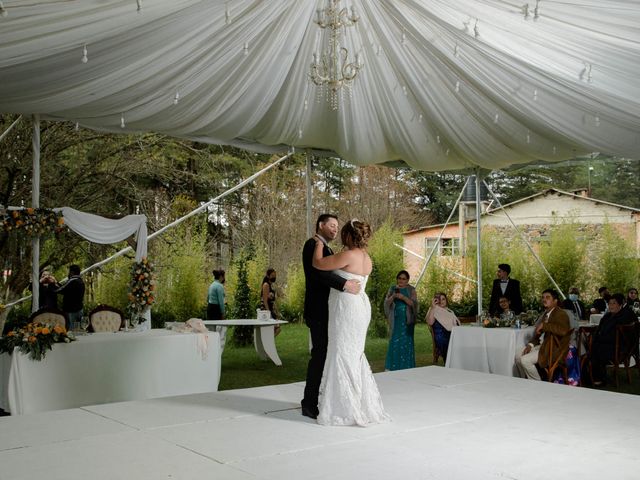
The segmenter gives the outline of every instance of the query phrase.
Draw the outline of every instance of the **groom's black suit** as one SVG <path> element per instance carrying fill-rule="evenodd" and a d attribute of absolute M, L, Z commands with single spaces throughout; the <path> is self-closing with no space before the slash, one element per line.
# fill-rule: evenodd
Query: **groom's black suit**
<path fill-rule="evenodd" d="M 311 357 L 308 366 L 304 397 L 301 403 L 303 408 L 318 415 L 318 396 L 327 352 L 328 336 L 328 300 L 330 289 L 334 288 L 342 291 L 347 280 L 332 272 L 318 270 L 313 267 L 312 263 L 316 242 L 315 238 L 311 238 L 305 242 L 302 254 L 302 258 L 306 284 L 304 310 L 305 323 L 309 327 L 312 341 Z M 323 257 L 334 254 L 325 243 L 323 250 Z"/>

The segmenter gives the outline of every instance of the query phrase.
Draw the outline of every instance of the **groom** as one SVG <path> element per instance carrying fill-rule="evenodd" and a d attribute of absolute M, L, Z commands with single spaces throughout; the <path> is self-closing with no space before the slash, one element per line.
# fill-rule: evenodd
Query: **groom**
<path fill-rule="evenodd" d="M 318 414 L 318 396 L 327 352 L 328 338 L 328 300 L 330 287 L 353 294 L 360 293 L 360 283 L 356 280 L 348 280 L 330 271 L 321 271 L 313 268 L 312 261 L 317 239 L 313 237 L 306 241 L 302 254 L 303 265 L 306 283 L 304 310 L 305 323 L 309 327 L 312 341 L 311 358 L 308 365 L 304 397 L 301 403 L 303 415 L 315 419 Z M 338 220 L 336 216 L 331 214 L 323 214 L 318 217 L 316 224 L 316 236 L 324 243 L 323 256 L 334 254 L 328 244 L 338 235 Z"/>

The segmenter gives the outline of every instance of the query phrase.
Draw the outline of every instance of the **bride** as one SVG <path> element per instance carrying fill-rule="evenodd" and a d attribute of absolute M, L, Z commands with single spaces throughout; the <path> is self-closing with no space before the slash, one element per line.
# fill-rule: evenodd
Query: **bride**
<path fill-rule="evenodd" d="M 371 318 L 371 306 L 365 291 L 366 283 L 372 268 L 372 261 L 365 249 L 371 233 L 370 225 L 354 219 L 344 225 L 341 231 L 341 240 L 345 248 L 342 252 L 323 258 L 323 244 L 321 238 L 316 238 L 316 247 L 314 252 L 313 267 L 320 270 L 331 270 L 347 279 L 355 279 L 361 282 L 361 290 L 357 295 L 331 290 L 329 300 L 328 347 L 320 390 L 318 423 L 325 425 L 366 425 L 390 420 L 384 409 L 377 386 L 364 352 L 367 329 Z"/>

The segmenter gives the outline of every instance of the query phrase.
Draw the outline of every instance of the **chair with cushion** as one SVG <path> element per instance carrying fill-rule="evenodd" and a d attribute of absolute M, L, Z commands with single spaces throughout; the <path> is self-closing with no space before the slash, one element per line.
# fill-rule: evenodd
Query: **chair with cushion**
<path fill-rule="evenodd" d="M 87 329 L 90 332 L 115 332 L 124 327 L 124 318 L 123 314 L 119 309 L 105 305 L 98 305 L 89 313 L 89 325 Z"/>
<path fill-rule="evenodd" d="M 637 321 L 631 324 L 616 326 L 616 335 L 613 367 L 616 384 L 616 387 L 619 387 L 618 373 L 619 366 L 622 365 L 627 375 L 627 381 L 631 384 L 630 367 L 630 361 L 633 357 L 636 365 L 640 372 L 640 353 L 639 349 L 640 329 L 640 325 Z"/>
<path fill-rule="evenodd" d="M 45 307 L 31 314 L 28 322 L 37 322 L 42 324 L 53 325 L 51 326 L 59 325 L 66 328 L 67 321 L 67 317 L 65 313 L 57 308 L 49 307 Z"/>

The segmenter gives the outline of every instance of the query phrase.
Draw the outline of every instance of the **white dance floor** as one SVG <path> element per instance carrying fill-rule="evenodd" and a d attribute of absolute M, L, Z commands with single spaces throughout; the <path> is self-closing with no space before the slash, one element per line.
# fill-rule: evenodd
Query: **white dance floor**
<path fill-rule="evenodd" d="M 370 427 L 323 427 L 301 415 L 298 405 L 303 389 L 302 383 L 104 405 L 0 419 L 0 479 L 128 480 L 259 479 L 445 479 L 637 479 L 640 473 L 640 397 L 437 367 L 427 367 L 412 370 L 375 374 L 386 408 L 394 422 Z"/>

